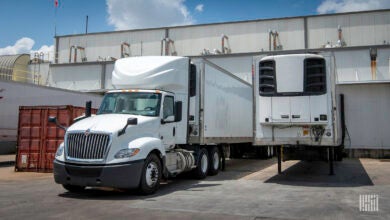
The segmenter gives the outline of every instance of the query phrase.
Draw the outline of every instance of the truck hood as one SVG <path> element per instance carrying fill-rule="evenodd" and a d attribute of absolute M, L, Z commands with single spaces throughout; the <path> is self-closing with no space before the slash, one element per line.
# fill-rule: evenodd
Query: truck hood
<path fill-rule="evenodd" d="M 149 117 L 136 115 L 118 114 L 101 114 L 103 115 L 98 115 L 87 118 L 77 122 L 68 128 L 66 132 L 79 131 L 84 131 L 89 130 L 92 132 L 98 132 L 113 133 L 117 132 L 122 129 L 126 124 L 128 118 L 138 118 L 138 125 L 129 125 L 128 128 L 139 126 L 146 126 L 147 124 L 151 124 L 158 123 L 159 119 L 158 117 Z"/>

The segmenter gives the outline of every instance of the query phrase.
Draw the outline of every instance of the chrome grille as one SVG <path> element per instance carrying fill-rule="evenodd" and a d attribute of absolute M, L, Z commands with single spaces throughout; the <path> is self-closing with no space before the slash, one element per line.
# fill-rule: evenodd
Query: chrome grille
<path fill-rule="evenodd" d="M 67 135 L 67 139 L 66 144 L 67 147 L 66 152 L 68 158 L 81 159 L 92 159 L 99 160 L 103 159 L 108 149 L 110 141 L 110 135 L 106 134 L 91 133 L 87 134 L 83 133 L 72 133 Z"/>

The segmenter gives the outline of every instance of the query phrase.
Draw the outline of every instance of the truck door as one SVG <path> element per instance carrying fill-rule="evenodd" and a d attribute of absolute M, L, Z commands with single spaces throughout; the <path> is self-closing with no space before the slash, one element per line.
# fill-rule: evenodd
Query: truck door
<path fill-rule="evenodd" d="M 174 96 L 169 95 L 165 95 L 164 97 L 161 116 L 161 118 L 160 137 L 165 148 L 166 149 L 170 149 L 174 147 L 175 143 L 176 127 L 176 123 L 174 117 L 175 117 L 174 110 Z"/>

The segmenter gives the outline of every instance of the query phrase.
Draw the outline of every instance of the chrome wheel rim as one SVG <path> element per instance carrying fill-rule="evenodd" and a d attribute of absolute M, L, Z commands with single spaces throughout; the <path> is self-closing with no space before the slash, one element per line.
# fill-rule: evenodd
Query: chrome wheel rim
<path fill-rule="evenodd" d="M 206 155 L 207 154 L 203 154 L 201 160 L 201 169 L 203 173 L 206 173 L 207 172 L 208 164 L 208 159 Z"/>
<path fill-rule="evenodd" d="M 158 168 L 156 163 L 152 161 L 152 162 L 149 163 L 146 170 L 146 182 L 149 187 L 153 187 L 157 183 L 159 174 Z"/>
<path fill-rule="evenodd" d="M 214 170 L 220 169 L 219 168 L 219 162 L 220 160 L 218 152 L 214 152 L 213 157 L 213 166 Z"/>

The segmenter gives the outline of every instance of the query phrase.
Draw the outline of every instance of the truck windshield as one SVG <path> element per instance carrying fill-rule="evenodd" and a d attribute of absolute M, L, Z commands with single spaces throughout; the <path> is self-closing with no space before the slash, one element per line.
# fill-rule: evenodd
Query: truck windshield
<path fill-rule="evenodd" d="M 160 108 L 161 94 L 156 93 L 136 92 L 127 92 L 125 93 L 107 93 L 104 98 L 102 103 L 97 113 L 98 114 L 128 114 L 148 116 L 159 116 Z"/>

